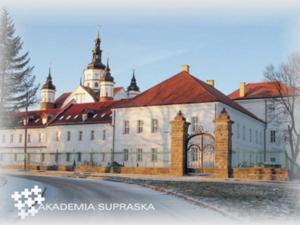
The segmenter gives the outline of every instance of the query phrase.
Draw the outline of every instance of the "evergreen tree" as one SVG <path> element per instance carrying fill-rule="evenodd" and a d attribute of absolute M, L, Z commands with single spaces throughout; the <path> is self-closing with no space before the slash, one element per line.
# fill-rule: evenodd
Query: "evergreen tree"
<path fill-rule="evenodd" d="M 23 43 L 20 37 L 15 34 L 15 28 L 14 23 L 7 10 L 3 9 L 0 16 L 0 101 L 1 121 L 6 120 L 2 117 L 9 112 L 16 111 L 23 109 L 27 110 L 30 105 L 36 103 L 36 93 L 40 85 L 35 85 L 35 76 L 32 74 L 34 67 L 29 65 L 30 63 L 29 52 L 22 53 Z"/>

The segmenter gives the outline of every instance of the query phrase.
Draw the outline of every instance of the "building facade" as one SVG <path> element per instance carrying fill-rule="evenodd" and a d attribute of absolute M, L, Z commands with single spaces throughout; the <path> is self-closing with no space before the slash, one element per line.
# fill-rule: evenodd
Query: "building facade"
<path fill-rule="evenodd" d="M 97 33 L 91 61 L 84 72 L 83 82 L 72 92 L 67 92 L 55 98 L 56 90 L 50 69 L 46 81 L 41 90 L 41 97 L 40 110 L 30 111 L 26 116 L 24 112 L 16 112 L 14 126 L 0 129 L 0 165 L 15 165 L 22 164 L 24 160 L 24 147 L 26 143 L 27 155 L 26 159 L 29 164 L 50 166 L 55 165 L 63 165 L 70 166 L 81 165 L 106 167 L 115 162 L 122 166 L 130 168 L 171 168 L 171 122 L 180 111 L 190 125 L 188 129 L 189 135 L 200 133 L 209 135 L 213 138 L 215 130 L 215 121 L 225 109 L 232 122 L 231 144 L 232 148 L 231 167 L 238 167 L 254 166 L 263 162 L 283 164 L 282 146 L 272 140 L 273 130 L 272 123 L 266 119 L 265 109 L 268 105 L 268 98 L 251 99 L 244 97 L 236 97 L 235 92 L 228 97 L 214 87 L 214 81 L 203 82 L 189 73 L 189 66 L 183 66 L 179 73 L 143 92 L 139 89 L 134 70 L 128 88 L 115 87 L 115 81 L 108 60 L 106 64 L 102 63 L 101 39 Z M 204 166 L 214 167 L 213 153 L 205 153 L 202 149 L 193 148 L 197 145 L 192 143 L 187 154 L 188 167 L 196 169 Z M 23 131 L 27 128 L 27 138 Z M 198 143 L 206 144 L 203 139 Z"/>

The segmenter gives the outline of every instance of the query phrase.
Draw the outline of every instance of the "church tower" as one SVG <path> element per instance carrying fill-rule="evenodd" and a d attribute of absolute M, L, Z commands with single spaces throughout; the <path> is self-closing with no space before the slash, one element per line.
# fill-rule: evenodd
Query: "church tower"
<path fill-rule="evenodd" d="M 138 86 L 137 85 L 136 79 L 135 76 L 135 72 L 133 69 L 133 74 L 130 85 L 128 86 L 127 90 L 128 98 L 132 98 L 140 94 L 140 90 Z"/>
<path fill-rule="evenodd" d="M 88 64 L 87 68 L 84 72 L 84 81 L 83 85 L 86 87 L 90 88 L 95 91 L 99 93 L 100 89 L 100 78 L 104 76 L 105 75 L 106 67 L 102 62 L 102 51 L 100 47 L 101 41 L 100 37 L 99 36 L 99 32 L 97 32 L 97 34 L 95 42 L 95 46 L 92 52 L 93 52 L 92 57 L 92 63 Z"/>
<path fill-rule="evenodd" d="M 114 95 L 113 91 L 114 87 L 114 79 L 111 75 L 109 64 L 109 60 L 107 60 L 107 63 L 105 73 L 100 79 L 100 96 L 99 101 L 101 102 L 109 100 L 113 100 Z"/>
<path fill-rule="evenodd" d="M 52 80 L 51 71 L 49 67 L 49 73 L 45 83 L 42 87 L 41 90 L 41 99 L 40 106 L 41 110 L 45 110 L 54 108 L 55 97 L 56 87 L 53 85 Z"/>

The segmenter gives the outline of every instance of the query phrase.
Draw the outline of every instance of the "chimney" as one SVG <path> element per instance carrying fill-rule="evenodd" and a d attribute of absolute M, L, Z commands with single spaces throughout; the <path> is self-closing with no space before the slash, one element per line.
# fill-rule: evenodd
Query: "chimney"
<path fill-rule="evenodd" d="M 190 67 L 189 65 L 182 65 L 181 67 L 181 71 L 184 72 L 185 72 L 189 73 Z"/>
<path fill-rule="evenodd" d="M 245 82 L 241 82 L 240 84 L 239 93 L 239 97 L 245 97 L 246 89 L 245 91 L 246 87 L 246 83 Z"/>
<path fill-rule="evenodd" d="M 213 87 L 214 87 L 215 84 L 213 83 L 215 83 L 214 80 L 207 80 L 207 84 Z"/>

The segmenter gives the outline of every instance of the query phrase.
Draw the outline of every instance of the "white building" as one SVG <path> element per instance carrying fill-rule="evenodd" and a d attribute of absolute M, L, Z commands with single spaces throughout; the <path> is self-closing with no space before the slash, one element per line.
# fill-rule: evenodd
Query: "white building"
<path fill-rule="evenodd" d="M 276 99 L 279 99 L 283 95 L 291 95 L 291 90 L 284 84 L 279 84 L 276 82 L 267 82 L 249 83 L 241 82 L 239 89 L 235 90 L 231 94 L 227 95 L 233 100 L 254 114 L 259 118 L 265 122 L 265 151 L 264 160 L 266 163 L 277 164 L 285 164 L 285 152 L 290 154 L 287 131 L 289 123 L 288 119 L 289 117 L 285 109 Z M 295 113 L 295 121 L 298 131 L 300 127 L 300 98 L 296 96 Z M 300 162 L 300 157 L 298 157 L 296 162 Z"/>
<path fill-rule="evenodd" d="M 253 166 L 264 161 L 274 163 L 281 162 L 280 156 L 274 155 L 275 159 L 264 157 L 269 144 L 265 142 L 271 138 L 265 136 L 265 129 L 272 130 L 266 124 L 264 109 L 259 107 L 253 107 L 251 100 L 249 104 L 247 100 L 227 96 L 215 88 L 212 81 L 206 83 L 191 75 L 188 66 L 184 66 L 179 73 L 141 93 L 137 84 L 134 72 L 128 88 L 114 87 L 114 81 L 109 65 L 102 63 L 102 51 L 100 47 L 101 40 L 98 34 L 93 52 L 92 61 L 84 72 L 84 81 L 72 92 L 67 92 L 55 99 L 56 88 L 53 83 L 50 71 L 46 82 L 41 89 L 41 109 L 29 112 L 27 141 L 28 160 L 31 164 L 42 165 L 70 165 L 77 164 L 107 166 L 113 161 L 128 167 L 170 167 L 170 123 L 180 110 L 190 123 L 189 134 L 195 133 L 200 130 L 213 135 L 215 127 L 214 120 L 225 107 L 233 123 L 232 150 L 232 163 L 233 167 L 242 166 Z M 24 113 L 17 113 L 16 126 L 0 130 L 0 156 L 1 164 L 22 164 L 24 159 Z M 203 166 L 200 153 L 192 149 L 189 156 L 189 166 L 195 168 Z"/>

